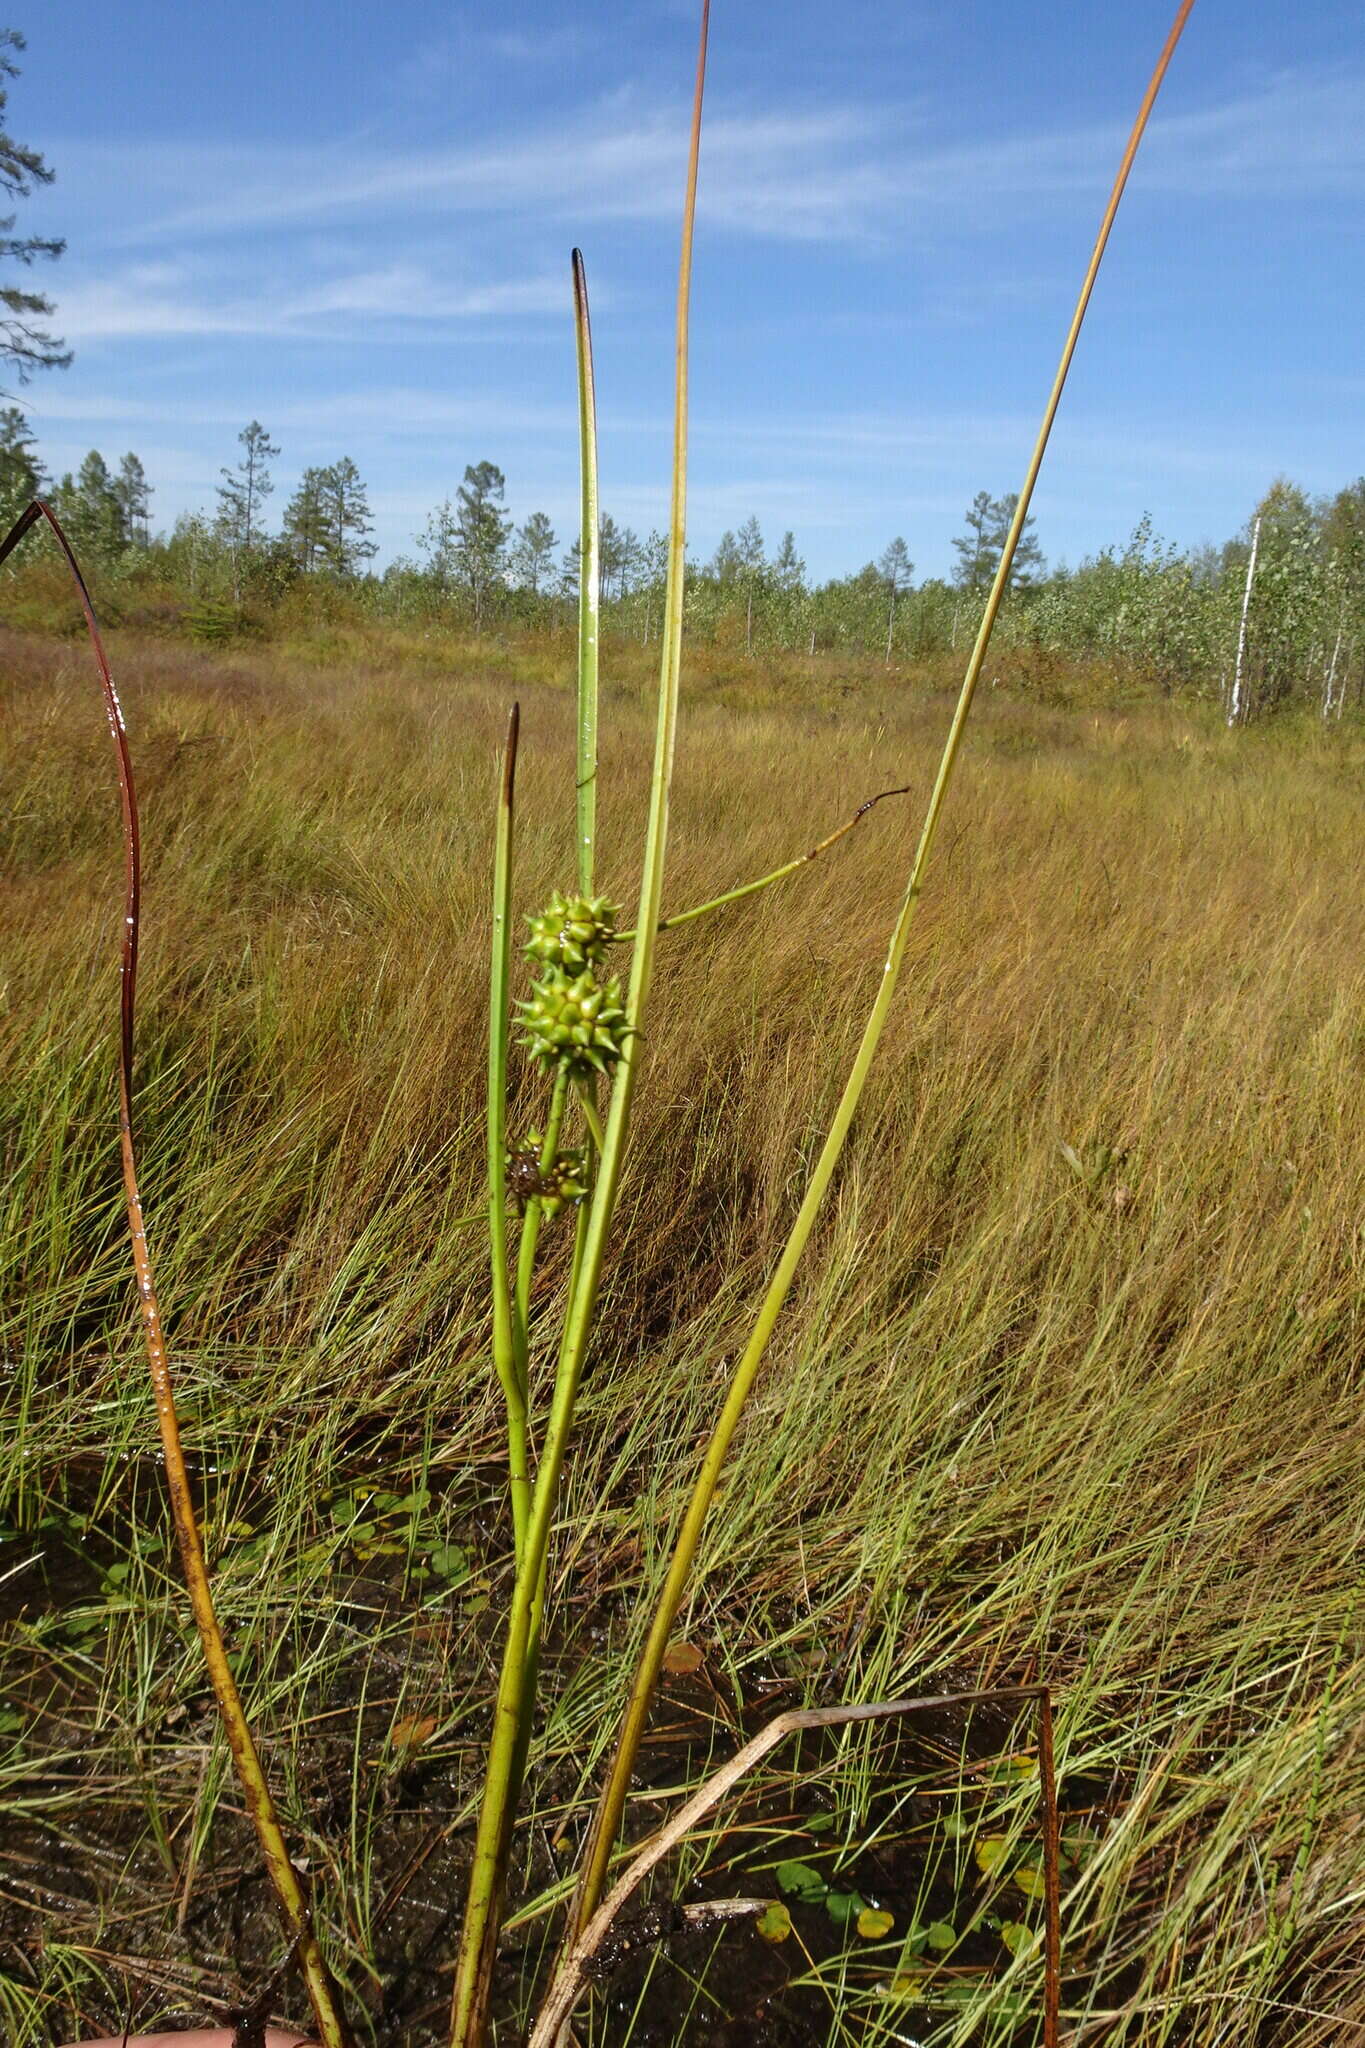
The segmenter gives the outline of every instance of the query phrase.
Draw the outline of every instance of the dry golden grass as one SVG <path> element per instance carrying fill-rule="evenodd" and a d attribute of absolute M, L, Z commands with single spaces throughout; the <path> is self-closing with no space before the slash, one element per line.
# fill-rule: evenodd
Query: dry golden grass
<path fill-rule="evenodd" d="M 1360 1378 L 1365 1346 L 1365 897 L 1358 880 L 1365 751 L 1348 737 L 1220 732 L 1169 706 L 1072 714 L 999 693 L 981 703 L 914 939 L 902 1002 L 814 1253 L 781 1328 L 709 1537 L 691 1630 L 736 1670 L 779 1651 L 820 1699 L 930 1688 L 945 1672 L 1017 1677 L 1035 1661 L 1060 1689 L 1064 1768 L 1111 1774 L 1123 1792 L 1101 1851 L 1067 1897 L 1067 2002 L 1076 2040 L 1314 2043 L 1365 2037 L 1362 1662 Z M 144 1185 L 174 1343 L 202 1446 L 237 1459 L 231 1498 L 271 1500 L 272 1566 L 232 1580 L 238 1628 L 287 1635 L 308 1595 L 318 1498 L 367 1467 L 466 1474 L 497 1445 L 480 1232 L 488 865 L 507 683 L 462 658 L 305 668 L 270 650 L 223 659 L 115 640 L 148 840 L 141 1086 Z M 579 1602 L 650 1582 L 750 1302 L 783 1236 L 873 993 L 919 818 L 917 797 L 883 806 L 817 867 L 665 940 L 621 1225 L 584 1400 L 553 1598 L 578 1668 L 567 1700 L 539 1738 L 543 1784 L 570 1753 L 587 1779 L 631 1643 L 574 1637 Z M 117 833 L 106 744 L 81 650 L 17 635 L 3 640 L 4 1351 L 9 1389 L 0 1452 L 13 1521 L 25 1529 L 96 1481 L 98 1514 L 153 1512 L 128 1475 L 152 1445 L 120 1233 L 112 1115 Z M 947 715 L 943 698 L 877 678 L 849 694 L 693 707 L 681 733 L 668 904 L 679 909 L 787 858 L 892 783 L 927 791 Z M 573 712 L 567 687 L 523 674 L 518 902 L 528 910 L 569 873 Z M 160 1579 L 67 1712 L 113 1783 L 127 1744 L 127 1693 L 190 1683 L 172 1586 Z M 630 910 L 651 740 L 637 691 L 606 686 L 600 876 Z M 318 1827 L 331 1936 L 344 1960 L 365 1950 L 366 1830 Z M 11 1995 L 25 2013 L 111 2015 L 93 1963 L 57 1965 L 21 1948 Z M 284 1763 L 308 1744 L 303 1677 L 259 1688 Z M 850 1979 L 830 2038 L 880 2039 L 875 1974 Z M 37 1804 L 45 1764 L 32 1745 L 11 1770 L 10 1798 Z M 18 1690 L 33 1695 L 41 1632 L 18 1645 Z M 566 1251 L 556 1242 L 542 1293 L 561 1284 Z"/>

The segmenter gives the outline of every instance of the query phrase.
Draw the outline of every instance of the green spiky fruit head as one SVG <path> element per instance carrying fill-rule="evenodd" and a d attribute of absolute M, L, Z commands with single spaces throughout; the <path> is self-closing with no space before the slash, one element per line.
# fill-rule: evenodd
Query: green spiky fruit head
<path fill-rule="evenodd" d="M 581 1200 L 587 1191 L 583 1149 L 579 1148 L 560 1148 L 547 1167 L 542 1162 L 544 1140 L 541 1133 L 534 1130 L 528 1133 L 525 1144 L 507 1155 L 507 1188 L 522 1207 L 531 1199 L 538 1201 L 544 1218 L 552 1218 L 564 1208 Z"/>
<path fill-rule="evenodd" d="M 617 977 L 602 987 L 587 970 L 573 978 L 555 971 L 533 985 L 532 998 L 518 1005 L 523 1034 L 521 1042 L 542 1066 L 551 1069 L 564 1065 L 577 1078 L 609 1073 L 620 1058 L 626 1034 L 626 1019 Z"/>
<path fill-rule="evenodd" d="M 544 912 L 527 919 L 531 933 L 525 948 L 526 956 L 542 970 L 558 970 L 568 975 L 579 975 L 588 967 L 603 960 L 614 937 L 618 907 L 603 895 L 590 899 L 580 896 L 568 898 L 556 890 Z"/>

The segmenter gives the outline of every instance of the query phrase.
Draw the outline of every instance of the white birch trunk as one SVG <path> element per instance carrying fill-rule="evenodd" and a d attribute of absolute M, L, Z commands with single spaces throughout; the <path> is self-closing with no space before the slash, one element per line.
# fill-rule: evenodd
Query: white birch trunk
<path fill-rule="evenodd" d="M 1337 632 L 1330 663 L 1325 677 L 1322 705 L 1322 715 L 1325 720 L 1332 714 L 1334 707 L 1334 685 L 1343 634 L 1340 626 Z"/>
<path fill-rule="evenodd" d="M 1256 567 L 1261 519 L 1258 514 L 1254 522 L 1240 620 L 1237 654 L 1227 722 L 1230 727 L 1241 722 L 1245 711 L 1243 687 L 1248 617 Z"/>

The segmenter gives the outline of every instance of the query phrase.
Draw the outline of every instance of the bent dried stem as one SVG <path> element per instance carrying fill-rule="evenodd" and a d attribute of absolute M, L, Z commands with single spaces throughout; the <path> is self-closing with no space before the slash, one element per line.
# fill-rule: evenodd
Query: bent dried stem
<path fill-rule="evenodd" d="M 324 2048 L 351 2048 L 351 2038 L 312 1925 L 310 1910 L 288 1852 L 231 1667 L 215 1608 L 180 1435 L 171 1369 L 148 1246 L 137 1172 L 132 1112 L 137 967 L 140 931 L 141 860 L 139 815 L 124 718 L 85 580 L 59 520 L 45 501 L 33 500 L 0 543 L 0 565 L 40 521 L 46 522 L 74 579 L 99 677 L 117 763 L 125 861 L 125 902 L 120 971 L 120 1052 L 118 1072 L 120 1152 L 133 1262 L 179 1554 L 209 1678 L 244 1799 L 286 1930 L 294 1945 Z"/>
<path fill-rule="evenodd" d="M 585 1985 L 593 1959 L 617 1917 L 642 1882 L 744 1776 L 790 1734 L 802 1731 L 871 1722 L 944 1707 L 1029 1699 L 1038 1700 L 1040 1725 L 1040 1789 L 1044 1816 L 1045 1934 L 1045 2048 L 1055 2048 L 1059 2007 L 1060 1965 L 1058 1831 L 1050 1691 L 1046 1686 L 1032 1685 L 831 1708 L 788 1711 L 772 1720 L 703 1783 L 638 1852 L 562 1959 L 529 2036 L 527 2048 L 553 2048 Z"/>

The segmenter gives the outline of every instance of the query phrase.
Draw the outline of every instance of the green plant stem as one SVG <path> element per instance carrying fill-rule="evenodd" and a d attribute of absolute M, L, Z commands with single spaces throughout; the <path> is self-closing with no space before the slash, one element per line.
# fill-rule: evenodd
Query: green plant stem
<path fill-rule="evenodd" d="M 596 1178 L 597 1164 L 600 1158 L 600 1152 L 589 1130 L 586 1146 L 586 1189 L 585 1198 L 578 1206 L 575 1222 L 574 1245 L 569 1284 L 566 1298 L 571 1301 L 576 1297 L 579 1287 Z"/>
<path fill-rule="evenodd" d="M 582 1875 L 565 1941 L 572 1944 L 600 1903 L 635 1764 L 665 1652 L 686 1591 L 703 1528 L 732 1441 L 853 1122 L 889 1014 L 932 847 L 961 746 L 962 737 L 1071 362 L 1118 206 L 1155 98 L 1193 3 L 1183 0 L 1145 94 L 1106 207 L 958 699 L 875 998 L 856 1057 L 798 1213 L 731 1384 L 700 1469 L 636 1671 L 615 1750 L 585 1847 Z"/>
<path fill-rule="evenodd" d="M 511 878 L 516 763 L 519 729 L 519 707 L 514 705 L 510 716 L 498 807 L 493 880 L 487 1123 L 488 1208 L 492 1302 L 492 1341 L 494 1365 L 504 1393 L 507 1414 L 509 1487 L 517 1558 L 524 1554 L 530 1489 L 527 1415 L 528 1395 L 525 1374 L 518 1356 L 508 1262 L 506 1171 L 507 1151 L 506 1112 L 510 1026 Z"/>
<path fill-rule="evenodd" d="M 578 1084 L 577 1091 L 580 1107 L 594 1144 L 600 1154 L 604 1145 L 604 1133 L 601 1121 L 589 1087 L 585 1084 Z"/>
<path fill-rule="evenodd" d="M 579 399 L 581 494 L 577 714 L 576 819 L 577 869 L 581 893 L 587 898 L 593 895 L 595 839 L 600 605 L 600 527 L 595 387 L 590 318 L 585 268 L 581 252 L 575 248 L 571 257 Z"/>
<path fill-rule="evenodd" d="M 533 1197 L 527 1202 L 522 1221 L 518 1250 L 516 1286 L 513 1307 L 512 1330 L 519 1378 L 526 1395 L 529 1413 L 529 1321 L 530 1293 L 540 1227 L 543 1219 L 543 1205 Z M 558 1149 L 568 1095 L 568 1074 L 562 1069 L 556 1074 L 539 1161 L 542 1176 L 550 1170 Z"/>
<path fill-rule="evenodd" d="M 650 985 L 662 890 L 679 687 L 685 547 L 688 321 L 709 1 L 703 0 L 679 269 L 674 432 L 669 556 L 654 765 L 635 947 L 627 1005 L 629 1028 L 613 1091 L 573 1295 L 568 1307 L 546 1437 L 533 1493 L 527 1538 L 510 1601 L 506 1639 L 452 2002 L 452 2048 L 478 2048 L 484 2038 L 503 1897 L 506 1862 L 526 1743 L 528 1661 L 538 1630 L 546 1554 L 576 1395 L 587 1347 L 628 1133 L 633 1090 L 643 1046 L 639 1028 Z"/>
<path fill-rule="evenodd" d="M 819 857 L 852 831 L 875 806 L 887 798 L 911 793 L 908 785 L 880 792 L 860 805 L 853 817 L 807 851 L 759 878 L 710 899 L 685 911 L 661 920 L 656 929 L 660 932 L 669 931 L 719 908 L 752 895 L 777 883 Z M 633 941 L 638 935 L 633 929 L 614 934 L 616 942 Z"/>

